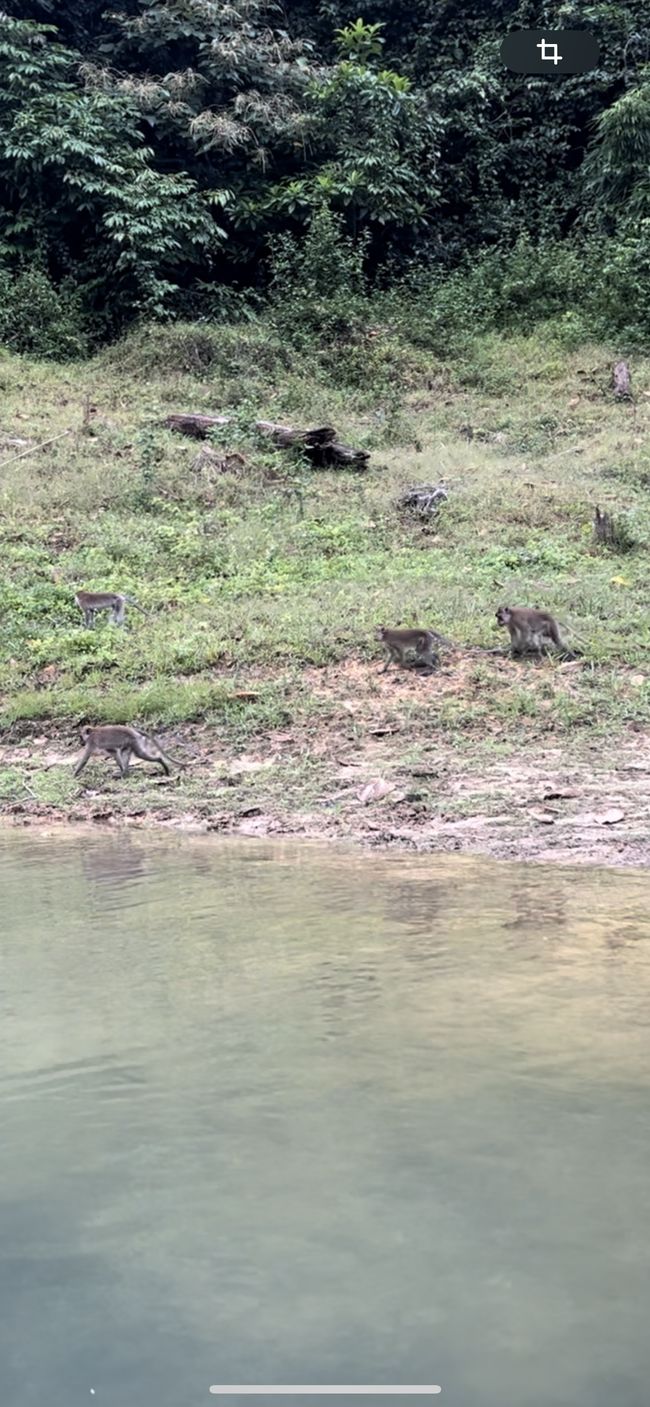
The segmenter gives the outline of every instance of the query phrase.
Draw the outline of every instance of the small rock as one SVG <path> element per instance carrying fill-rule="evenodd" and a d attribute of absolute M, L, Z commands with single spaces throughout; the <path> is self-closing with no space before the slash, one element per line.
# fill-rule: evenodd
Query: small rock
<path fill-rule="evenodd" d="M 382 799 L 395 791 L 395 785 L 379 777 L 365 786 L 357 793 L 359 801 L 365 804 Z"/>

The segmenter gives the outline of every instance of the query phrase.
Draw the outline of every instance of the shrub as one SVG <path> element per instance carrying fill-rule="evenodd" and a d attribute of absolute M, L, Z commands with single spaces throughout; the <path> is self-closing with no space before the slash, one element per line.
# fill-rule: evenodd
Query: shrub
<path fill-rule="evenodd" d="M 344 343 L 360 339 L 368 319 L 368 313 L 364 267 L 366 242 L 362 239 L 355 243 L 344 231 L 343 219 L 324 205 L 314 212 L 303 239 L 287 234 L 276 237 L 271 246 L 270 308 L 273 324 L 283 336 L 297 342 Z"/>
<path fill-rule="evenodd" d="M 386 303 L 410 340 L 443 356 L 462 349 L 478 332 L 492 330 L 528 330 L 533 323 L 566 317 L 567 308 L 586 307 L 593 296 L 594 280 L 598 259 L 595 247 L 568 242 L 534 244 L 528 236 L 521 236 L 512 248 L 488 250 L 475 257 L 467 257 L 461 266 L 450 273 L 440 268 L 413 268 L 392 295 L 386 295 Z"/>
<path fill-rule="evenodd" d="M 83 327 L 78 295 L 56 288 L 44 271 L 35 266 L 13 275 L 7 269 L 0 269 L 0 342 L 20 353 L 29 353 L 38 357 L 62 360 L 83 356 L 87 351 L 87 340 Z"/>
<path fill-rule="evenodd" d="M 279 374 L 288 364 L 288 357 L 279 339 L 262 324 L 249 323 L 233 326 L 206 323 L 180 322 L 142 325 L 130 332 L 116 344 L 101 354 L 105 361 L 138 376 L 185 373 L 203 376 L 231 378 L 240 375 L 247 377 L 261 373 Z"/>

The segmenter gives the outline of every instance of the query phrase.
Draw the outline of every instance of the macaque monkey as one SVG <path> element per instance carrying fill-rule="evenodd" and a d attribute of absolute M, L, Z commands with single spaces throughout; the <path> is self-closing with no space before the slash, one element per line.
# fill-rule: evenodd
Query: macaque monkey
<path fill-rule="evenodd" d="M 548 612 L 533 608 L 501 606 L 496 613 L 497 625 L 506 627 L 509 632 L 513 654 L 537 653 L 541 655 L 547 643 L 551 641 L 562 654 L 570 654 L 560 635 L 558 625 L 554 617 Z"/>
<path fill-rule="evenodd" d="M 129 596 L 121 593 L 111 592 L 90 592 L 79 590 L 75 596 L 75 602 L 82 612 L 84 617 L 84 624 L 86 628 L 93 628 L 95 615 L 98 611 L 105 610 L 110 611 L 110 621 L 120 627 L 124 624 L 127 603 L 133 606 L 146 616 L 144 609 Z"/>
<path fill-rule="evenodd" d="M 414 663 L 422 663 L 432 670 L 439 662 L 439 658 L 434 649 L 436 642 L 448 643 L 436 632 L 422 628 L 404 628 L 390 629 L 383 627 L 377 627 L 377 638 L 383 643 L 388 655 L 384 668 L 380 672 L 385 672 L 392 662 L 406 668 L 406 655 L 410 652 L 414 652 Z"/>
<path fill-rule="evenodd" d="M 79 775 L 93 755 L 104 752 L 114 757 L 118 765 L 120 777 L 125 777 L 128 771 L 132 754 L 143 760 L 160 764 L 166 775 L 170 775 L 170 764 L 181 767 L 185 765 L 167 756 L 152 738 L 130 726 L 118 725 L 101 725 L 96 727 L 83 729 L 81 735 L 83 751 L 73 773 L 75 777 Z"/>

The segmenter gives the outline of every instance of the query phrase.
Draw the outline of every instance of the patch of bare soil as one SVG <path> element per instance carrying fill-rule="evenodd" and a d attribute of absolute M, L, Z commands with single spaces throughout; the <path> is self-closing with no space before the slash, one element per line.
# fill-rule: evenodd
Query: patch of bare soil
<path fill-rule="evenodd" d="M 646 866 L 650 861 L 650 735 L 636 730 L 610 741 L 550 734 L 511 746 L 511 727 L 495 714 L 480 736 L 436 728 L 434 700 L 446 690 L 468 696 L 474 686 L 471 668 L 460 665 L 429 677 L 395 670 L 383 675 L 366 663 L 352 661 L 344 665 L 303 671 L 303 681 L 319 708 L 287 726 L 270 731 L 243 750 L 226 746 L 216 727 L 192 723 L 173 729 L 173 752 L 184 751 L 190 765 L 170 780 L 139 763 L 124 782 L 116 778 L 110 761 L 91 764 L 77 784 L 70 779 L 76 754 L 67 729 L 7 742 L 0 749 L 0 762 L 16 779 L 0 808 L 7 823 L 17 825 L 63 822 L 165 827 L 177 830 L 345 840 L 361 845 L 395 847 L 430 853 L 455 851 L 507 859 L 621 866 Z M 490 662 L 490 677 L 502 690 L 513 664 L 494 657 Z M 62 799 L 45 801 L 40 798 L 57 794 L 57 778 Z M 430 720 L 426 705 L 429 690 L 432 700 Z"/>

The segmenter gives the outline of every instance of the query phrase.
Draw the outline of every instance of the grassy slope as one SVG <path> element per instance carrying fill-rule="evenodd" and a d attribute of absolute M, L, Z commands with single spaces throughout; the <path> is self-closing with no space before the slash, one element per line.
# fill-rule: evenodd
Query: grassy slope
<path fill-rule="evenodd" d="M 338 387 L 318 363 L 289 358 L 262 327 L 212 332 L 158 329 L 79 367 L 36 364 L 6 355 L 0 362 L 1 438 L 73 432 L 38 454 L 10 463 L 14 448 L 0 449 L 0 523 L 4 568 L 1 589 L 0 684 L 4 738 L 10 742 L 58 723 L 73 747 L 79 718 L 170 725 L 201 719 L 231 752 L 287 728 L 300 737 L 300 777 L 313 771 L 318 739 L 355 707 L 354 736 L 391 727 L 415 760 L 435 732 L 459 752 L 478 745 L 557 744 L 569 729 L 608 739 L 648 723 L 650 623 L 646 544 L 650 537 L 650 361 L 634 361 L 634 405 L 616 405 L 608 386 L 615 348 L 589 346 L 569 355 L 549 338 L 485 339 L 448 367 L 408 347 L 374 349 L 369 385 Z M 587 665 L 518 665 L 458 654 L 448 657 L 443 678 L 377 681 L 375 623 L 428 622 L 459 643 L 501 644 L 492 627 L 494 608 L 502 599 L 548 606 L 586 639 Z M 297 423 L 334 423 L 344 438 L 371 448 L 371 470 L 365 475 L 315 473 L 259 447 L 249 429 L 255 415 Z M 244 451 L 246 467 L 230 474 L 197 464 L 198 445 L 159 428 L 165 414 L 178 409 L 234 412 L 227 447 Z M 132 612 L 128 630 L 82 630 L 72 597 L 78 585 L 127 590 L 151 612 L 148 622 Z M 394 501 L 405 484 L 443 478 L 451 483 L 450 502 L 432 530 L 396 515 Z M 620 557 L 593 549 L 590 518 L 595 503 L 629 513 L 638 548 Z M 67 772 L 39 783 L 38 797 L 70 799 L 76 789 Z M 21 792 L 15 769 L 9 768 L 0 787 L 9 799 Z M 86 396 L 95 410 L 83 426 Z"/>

